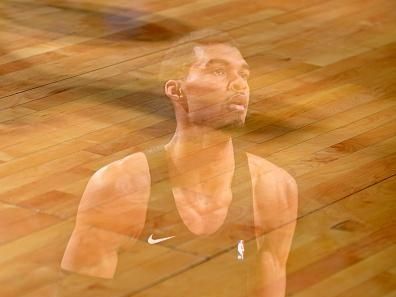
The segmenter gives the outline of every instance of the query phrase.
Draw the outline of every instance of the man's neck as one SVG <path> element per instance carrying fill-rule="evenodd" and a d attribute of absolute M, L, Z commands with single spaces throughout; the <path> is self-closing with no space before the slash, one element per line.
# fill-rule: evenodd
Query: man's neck
<path fill-rule="evenodd" d="M 196 125 L 181 129 L 176 129 L 176 131 L 170 142 L 165 146 L 167 151 L 172 155 L 176 157 L 181 157 L 196 154 L 203 153 L 208 150 L 220 153 L 232 149 L 232 140 L 230 135 L 220 130 L 209 127 Z"/>
<path fill-rule="evenodd" d="M 226 135 L 224 132 L 204 127 L 195 127 L 194 129 L 186 131 L 176 130 L 175 134 L 169 143 L 164 147 L 170 158 L 168 165 L 170 169 L 170 174 L 173 178 L 173 183 L 179 187 L 183 188 L 198 187 L 202 186 L 202 183 L 208 183 L 208 180 L 212 179 L 211 183 L 206 190 L 211 189 L 215 192 L 215 188 L 222 187 L 229 184 L 229 179 L 232 178 L 234 167 L 234 153 L 232 140 L 230 135 Z M 227 174 L 223 176 L 223 181 L 219 180 L 219 173 Z"/>

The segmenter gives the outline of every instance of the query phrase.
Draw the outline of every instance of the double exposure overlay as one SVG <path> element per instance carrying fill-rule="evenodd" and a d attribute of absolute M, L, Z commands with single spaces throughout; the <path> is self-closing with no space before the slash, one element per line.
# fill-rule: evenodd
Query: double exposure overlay
<path fill-rule="evenodd" d="M 175 45 L 165 58 L 160 76 L 164 81 L 164 91 L 175 112 L 176 130 L 169 142 L 153 150 L 131 154 L 98 170 L 87 185 L 78 210 L 75 227 L 62 260 L 62 269 L 91 276 L 110 279 L 119 277 L 120 273 L 118 268 L 123 260 L 119 253 L 123 245 L 129 245 L 128 257 L 147 258 L 162 264 L 167 274 L 177 273 L 178 267 L 165 261 L 177 261 L 191 256 L 198 267 L 160 284 L 163 290 L 170 290 L 174 296 L 185 296 L 186 292 L 179 292 L 180 283 L 188 282 L 192 289 L 189 296 L 285 296 L 285 269 L 294 231 L 297 212 L 297 187 L 295 181 L 286 171 L 261 157 L 246 152 L 234 144 L 232 135 L 244 126 L 249 105 L 249 66 L 233 41 L 223 32 L 196 40 L 184 38 Z M 157 270 L 145 277 L 159 278 Z M 137 284 L 130 289 L 139 290 L 141 285 Z M 167 251 L 164 256 L 162 247 L 166 247 Z"/>

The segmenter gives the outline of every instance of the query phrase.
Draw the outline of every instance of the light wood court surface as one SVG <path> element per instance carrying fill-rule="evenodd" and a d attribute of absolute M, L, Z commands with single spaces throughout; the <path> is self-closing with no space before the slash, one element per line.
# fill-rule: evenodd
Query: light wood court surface
<path fill-rule="evenodd" d="M 395 243 L 396 175 L 396 2 L 392 0 L 275 1 L 217 0 L 180 1 L 72 0 L 67 1 L 37 0 L 2 0 L 0 6 L 0 297 L 51 296 L 54 282 L 58 280 L 56 270 L 73 227 L 78 204 L 88 180 L 96 170 L 131 153 L 154 148 L 169 139 L 175 126 L 171 109 L 162 95 L 156 76 L 163 53 L 177 37 L 196 29 L 211 28 L 227 31 L 235 38 L 252 69 L 250 84 L 252 90 L 249 123 L 233 139 L 250 152 L 261 156 L 289 171 L 299 185 L 299 218 L 288 265 L 287 297 L 396 297 L 396 247 Z M 125 275 L 118 287 L 108 287 L 109 296 L 157 296 L 155 283 L 143 278 L 138 279 L 144 288 L 136 294 L 128 293 L 128 285 L 134 277 L 133 265 L 152 265 L 148 269 L 158 269 L 159 263 L 131 257 L 119 267 Z M 95 284 L 85 287 L 71 276 L 65 279 L 72 296 L 101 296 Z M 192 256 L 166 260 L 178 269 L 188 270 L 195 260 Z"/>

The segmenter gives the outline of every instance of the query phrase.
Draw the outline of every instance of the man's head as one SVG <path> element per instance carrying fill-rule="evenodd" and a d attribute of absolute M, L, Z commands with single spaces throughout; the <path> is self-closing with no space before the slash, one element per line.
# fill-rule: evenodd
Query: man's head
<path fill-rule="evenodd" d="M 172 102 L 175 108 L 177 120 L 196 125 L 202 125 L 220 129 L 228 127 L 242 126 L 245 121 L 249 99 L 249 86 L 247 80 L 249 76 L 249 67 L 231 38 L 223 33 L 216 32 L 208 37 L 196 39 L 190 35 L 172 48 L 166 57 L 162 65 L 161 77 L 165 84 L 165 93 Z"/>

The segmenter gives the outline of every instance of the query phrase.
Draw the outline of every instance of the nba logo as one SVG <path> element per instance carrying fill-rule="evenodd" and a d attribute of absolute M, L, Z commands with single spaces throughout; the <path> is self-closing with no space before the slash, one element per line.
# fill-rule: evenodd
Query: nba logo
<path fill-rule="evenodd" d="M 237 249 L 237 259 L 239 260 L 243 260 L 244 258 L 244 242 L 243 240 L 239 240 L 238 242 Z"/>

